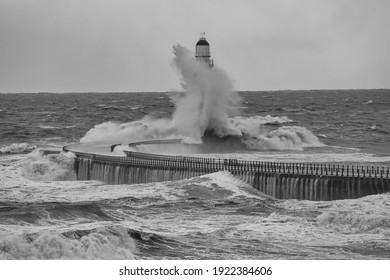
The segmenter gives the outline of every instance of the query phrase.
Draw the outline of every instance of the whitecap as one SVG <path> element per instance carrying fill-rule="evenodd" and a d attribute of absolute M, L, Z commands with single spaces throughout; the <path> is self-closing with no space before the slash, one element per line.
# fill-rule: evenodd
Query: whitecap
<path fill-rule="evenodd" d="M 28 143 L 13 143 L 13 144 L 6 146 L 0 148 L 0 154 L 14 154 L 25 153 L 33 151 L 35 148 L 36 150 L 36 145 Z"/>

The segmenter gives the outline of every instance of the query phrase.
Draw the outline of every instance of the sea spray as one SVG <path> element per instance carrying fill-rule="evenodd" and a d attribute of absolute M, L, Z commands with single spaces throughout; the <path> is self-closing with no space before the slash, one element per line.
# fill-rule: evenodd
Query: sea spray
<path fill-rule="evenodd" d="M 226 73 L 217 67 L 211 68 L 206 64 L 195 60 L 192 53 L 187 49 L 179 45 L 173 46 L 175 57 L 173 63 L 179 74 L 181 79 L 181 83 L 185 92 L 184 97 L 177 99 L 176 108 L 172 118 L 173 126 L 183 135 L 199 141 L 199 143 L 206 130 L 210 130 L 219 136 L 231 135 L 234 131 L 230 130 L 228 124 L 228 118 L 237 115 L 240 104 L 240 97 L 233 89 L 232 83 Z"/>
<path fill-rule="evenodd" d="M 23 176 L 28 179 L 35 181 L 55 181 L 76 180 L 76 175 L 74 169 L 74 153 L 64 153 L 43 155 L 41 152 L 36 150 L 29 154 L 25 161 L 20 163 Z"/>
<path fill-rule="evenodd" d="M 193 55 L 188 49 L 176 44 L 173 48 L 175 56 L 173 60 L 173 64 L 180 76 L 182 86 L 185 91 L 183 94 L 175 96 L 174 100 L 175 104 L 175 110 L 171 119 L 157 119 L 147 116 L 139 121 L 121 124 L 112 122 L 107 122 L 96 126 L 88 132 L 81 140 L 81 142 L 100 141 L 118 141 L 124 143 L 145 139 L 168 138 L 183 138 L 190 142 L 200 143 L 203 135 L 206 130 L 211 130 L 220 136 L 229 135 L 235 132 L 229 129 L 228 122 L 228 118 L 237 115 L 240 102 L 240 97 L 233 89 L 232 83 L 224 71 L 216 67 L 211 69 L 206 65 L 193 59 Z"/>
<path fill-rule="evenodd" d="M 294 126 L 276 127 L 282 124 L 294 122 L 286 117 L 259 116 L 251 117 L 243 117 L 238 115 L 241 104 L 240 96 L 234 91 L 232 82 L 225 72 L 217 67 L 211 68 L 206 64 L 195 60 L 191 51 L 179 45 L 174 45 L 173 50 L 174 54 L 173 65 L 179 75 L 184 92 L 170 97 L 175 106 L 175 110 L 171 118 L 165 118 L 158 119 L 148 116 L 138 121 L 123 123 L 107 122 L 97 125 L 85 134 L 80 142 L 107 141 L 126 144 L 130 142 L 148 139 L 165 139 L 182 138 L 187 143 L 202 143 L 202 137 L 211 134 L 221 138 L 233 136 L 244 144 L 250 149 L 259 150 L 301 150 L 307 147 L 319 147 L 323 145 L 313 133 L 304 127 Z"/>
<path fill-rule="evenodd" d="M 120 143 L 128 143 L 132 141 L 137 141 L 145 139 L 153 139 L 174 137 L 175 135 L 174 131 L 171 127 L 171 121 L 168 119 L 155 119 L 149 116 L 147 116 L 141 120 L 127 123 L 121 123 L 111 122 L 111 121 L 96 125 L 90 130 L 86 134 L 80 141 L 81 143 L 97 141 L 106 141 Z"/>
<path fill-rule="evenodd" d="M 302 150 L 307 147 L 319 147 L 324 146 L 314 134 L 306 128 L 297 126 L 283 126 L 271 131 L 268 131 L 260 126 L 256 135 L 252 132 L 249 137 L 245 138 L 245 136 L 242 141 L 246 144 L 249 149 L 260 150 Z"/>
<path fill-rule="evenodd" d="M 36 145 L 27 143 L 14 143 L 8 146 L 0 147 L 0 155 L 3 154 L 11 154 L 28 153 L 36 149 Z"/>

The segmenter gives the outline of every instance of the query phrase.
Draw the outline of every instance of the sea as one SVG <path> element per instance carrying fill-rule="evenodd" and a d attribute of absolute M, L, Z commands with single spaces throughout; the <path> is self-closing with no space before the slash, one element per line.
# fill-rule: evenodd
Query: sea
<path fill-rule="evenodd" d="M 282 200 L 267 196 L 229 173 L 223 171 L 182 180 L 130 185 L 109 185 L 99 181 L 77 181 L 73 166 L 74 157 L 64 152 L 48 154 L 43 150 L 60 151 L 64 145 L 92 141 L 99 134 L 110 138 L 114 133 L 125 140 L 163 137 L 160 127 L 176 113 L 178 92 L 118 93 L 34 93 L 0 94 L 0 259 L 181 259 L 375 259 L 390 259 L 390 193 L 378 194 L 355 199 L 328 201 Z M 239 127 L 249 135 L 246 139 L 250 152 L 237 154 L 229 152 L 221 156 L 246 158 L 253 160 L 295 162 L 329 162 L 343 164 L 390 166 L 390 90 L 330 90 L 238 92 L 240 107 L 235 117 L 228 118 L 231 127 Z M 262 134 L 257 137 L 253 136 L 254 132 Z"/>

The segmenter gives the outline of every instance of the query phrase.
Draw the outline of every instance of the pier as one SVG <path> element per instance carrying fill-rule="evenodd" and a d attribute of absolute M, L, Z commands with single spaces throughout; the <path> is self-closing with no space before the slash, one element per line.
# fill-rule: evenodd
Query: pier
<path fill-rule="evenodd" d="M 135 184 L 179 180 L 221 171 L 227 171 L 251 185 L 258 190 L 268 195 L 281 199 L 297 199 L 321 201 L 344 199 L 352 199 L 374 194 L 390 192 L 390 168 L 375 166 L 358 166 L 334 164 L 295 163 L 252 161 L 233 159 L 221 159 L 175 155 L 164 155 L 141 152 L 125 151 L 127 156 L 115 156 L 75 151 L 71 145 L 63 147 L 63 151 L 76 153 L 75 168 L 78 180 L 99 180 L 109 184 Z M 169 140 L 144 141 L 128 144 L 130 146 L 174 143 L 178 143 L 178 139 Z M 112 144 L 111 151 L 116 147 Z"/>

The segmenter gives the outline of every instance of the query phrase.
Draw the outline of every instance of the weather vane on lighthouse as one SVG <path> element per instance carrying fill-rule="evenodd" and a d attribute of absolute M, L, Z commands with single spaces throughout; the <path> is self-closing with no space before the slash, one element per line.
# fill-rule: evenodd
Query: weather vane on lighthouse
<path fill-rule="evenodd" d="M 214 66 L 213 61 L 214 60 L 210 59 L 210 47 L 208 42 L 206 41 L 205 36 L 205 32 L 203 32 L 200 34 L 200 38 L 196 45 L 195 57 L 197 61 L 201 61 L 207 63 L 211 69 Z"/>

